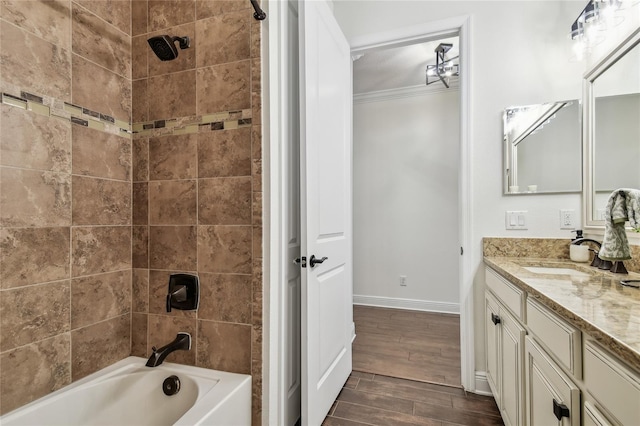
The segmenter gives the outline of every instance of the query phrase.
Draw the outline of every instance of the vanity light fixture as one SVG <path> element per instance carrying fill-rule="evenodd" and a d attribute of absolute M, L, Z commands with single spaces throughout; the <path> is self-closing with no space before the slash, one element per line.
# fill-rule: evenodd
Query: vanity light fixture
<path fill-rule="evenodd" d="M 571 26 L 570 37 L 574 41 L 573 50 L 575 59 L 582 60 L 585 54 L 588 54 L 593 46 L 600 44 L 605 39 L 606 29 L 615 27 L 624 21 L 624 17 L 617 12 L 622 10 L 630 0 L 590 0 Z"/>
<path fill-rule="evenodd" d="M 449 85 L 451 77 L 455 77 L 459 76 L 459 64 L 451 62 L 458 58 L 458 56 L 448 59 L 445 56 L 447 52 L 451 49 L 453 45 L 449 43 L 441 43 L 435 48 L 436 58 L 436 64 L 427 65 L 426 72 L 426 86 L 439 81 L 441 81 L 447 88 L 451 87 Z"/>

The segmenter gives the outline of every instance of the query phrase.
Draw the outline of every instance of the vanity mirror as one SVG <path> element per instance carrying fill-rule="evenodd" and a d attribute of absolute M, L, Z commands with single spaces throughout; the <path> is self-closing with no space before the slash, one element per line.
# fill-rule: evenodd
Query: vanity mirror
<path fill-rule="evenodd" d="M 640 188 L 640 28 L 606 58 L 585 75 L 584 88 L 584 125 L 586 160 L 585 187 L 585 213 L 587 226 L 604 226 L 604 217 L 607 200 L 611 192 L 618 188 Z"/>
<path fill-rule="evenodd" d="M 580 103 L 577 99 L 541 104 L 506 108 L 503 114 L 504 175 L 504 194 L 560 193 L 567 192 L 580 192 L 582 188 L 582 151 L 580 109 Z"/>

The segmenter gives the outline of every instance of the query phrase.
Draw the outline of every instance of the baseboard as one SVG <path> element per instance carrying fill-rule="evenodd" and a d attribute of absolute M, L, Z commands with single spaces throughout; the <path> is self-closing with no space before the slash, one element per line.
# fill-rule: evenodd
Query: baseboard
<path fill-rule="evenodd" d="M 353 298 L 353 303 L 357 305 L 375 306 L 378 307 L 395 308 L 433 312 L 460 314 L 460 307 L 459 303 L 454 303 L 407 299 L 383 297 L 376 296 L 354 295 Z"/>
<path fill-rule="evenodd" d="M 486 373 L 483 371 L 475 371 L 475 389 L 472 393 L 489 396 L 493 396 L 486 377 Z"/>

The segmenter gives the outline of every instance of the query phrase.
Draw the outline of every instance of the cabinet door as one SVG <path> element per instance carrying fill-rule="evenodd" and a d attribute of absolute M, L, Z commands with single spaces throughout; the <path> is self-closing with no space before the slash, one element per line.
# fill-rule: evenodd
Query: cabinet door
<path fill-rule="evenodd" d="M 501 326 L 500 352 L 501 358 L 501 369 L 500 373 L 501 381 L 501 393 L 502 397 L 501 412 L 505 425 L 509 426 L 524 425 L 524 350 L 526 331 L 505 309 L 501 308 L 500 312 Z"/>
<path fill-rule="evenodd" d="M 485 295 L 485 333 L 486 355 L 487 360 L 486 371 L 487 380 L 492 391 L 498 407 L 502 406 L 500 397 L 501 391 L 499 387 L 500 383 L 500 356 L 499 347 L 500 333 L 499 310 L 497 301 L 487 292 Z"/>
<path fill-rule="evenodd" d="M 611 420 L 623 425 L 640 425 L 640 375 L 630 369 L 591 340 L 586 340 L 584 350 L 584 382 L 589 392 L 598 403 L 599 407 L 610 416 Z"/>
<path fill-rule="evenodd" d="M 526 418 L 528 426 L 549 426 L 553 425 L 564 426 L 580 426 L 580 391 L 576 386 L 535 342 L 531 337 L 527 335 L 525 339 L 526 355 L 526 397 L 527 403 Z"/>
<path fill-rule="evenodd" d="M 613 426 L 589 401 L 585 401 L 584 406 L 584 426 Z"/>

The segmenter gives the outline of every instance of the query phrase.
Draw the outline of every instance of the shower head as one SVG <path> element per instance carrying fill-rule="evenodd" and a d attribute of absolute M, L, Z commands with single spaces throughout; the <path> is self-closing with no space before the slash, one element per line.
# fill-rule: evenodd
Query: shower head
<path fill-rule="evenodd" d="M 172 37 L 168 35 L 163 35 L 150 38 L 148 42 L 153 51 L 161 61 L 167 61 L 176 59 L 178 55 L 178 51 L 175 45 L 175 41 L 179 41 L 180 49 L 185 49 L 190 47 L 190 41 L 189 37 Z"/>

